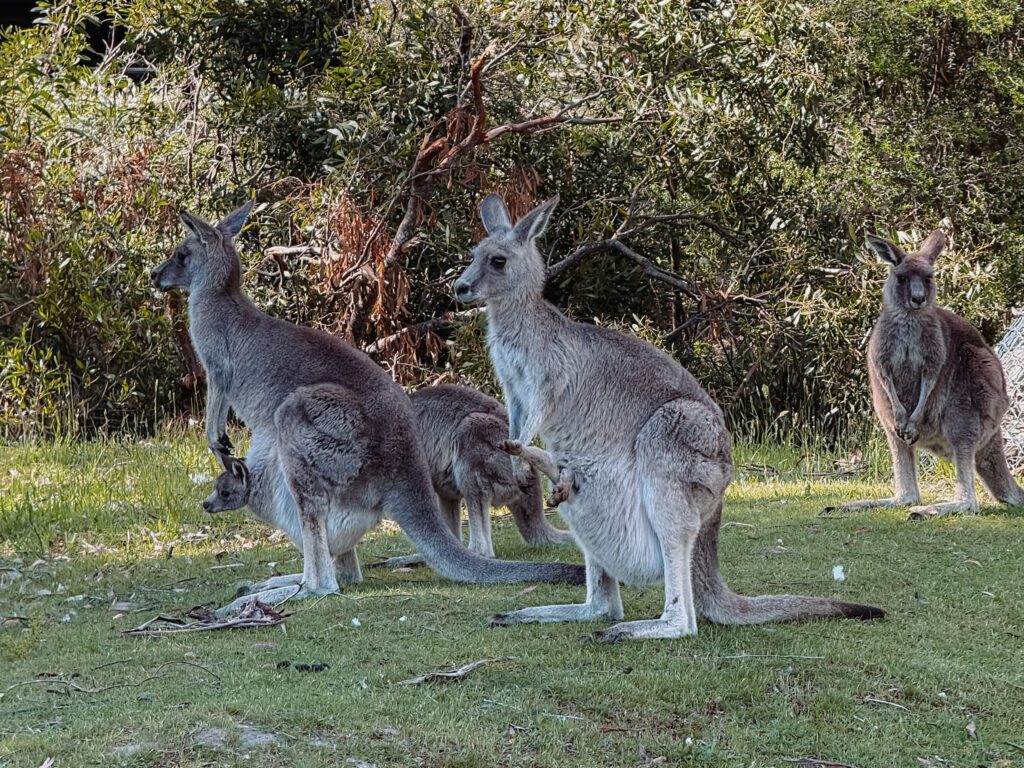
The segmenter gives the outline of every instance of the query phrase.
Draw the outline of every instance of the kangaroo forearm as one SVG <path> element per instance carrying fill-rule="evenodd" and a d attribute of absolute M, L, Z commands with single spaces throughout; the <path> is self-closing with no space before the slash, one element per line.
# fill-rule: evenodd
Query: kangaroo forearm
<path fill-rule="evenodd" d="M 900 400 L 892 380 L 885 376 L 880 376 L 880 382 L 884 391 L 889 399 L 893 410 L 894 415 L 898 418 L 906 418 L 906 411 Z"/>
<path fill-rule="evenodd" d="M 229 409 L 229 402 L 223 393 L 211 383 L 208 387 L 207 394 L 206 430 L 209 446 L 216 452 L 217 448 L 230 450 L 232 446 L 226 434 L 226 428 Z"/>
<path fill-rule="evenodd" d="M 922 376 L 918 402 L 910 416 L 910 421 L 917 422 L 923 414 L 926 403 L 937 382 L 937 377 Z"/>
<path fill-rule="evenodd" d="M 558 483 L 561 479 L 561 470 L 549 452 L 535 446 L 523 444 L 521 456 L 535 469 L 545 475 L 553 482 Z"/>

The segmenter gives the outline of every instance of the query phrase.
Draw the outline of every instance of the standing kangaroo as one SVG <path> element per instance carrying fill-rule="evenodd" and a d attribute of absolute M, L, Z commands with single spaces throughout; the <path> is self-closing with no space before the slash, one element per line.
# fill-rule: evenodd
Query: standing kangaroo
<path fill-rule="evenodd" d="M 332 557 L 349 551 L 387 513 L 425 554 L 430 565 L 447 578 L 477 583 L 499 583 L 523 581 L 580 581 L 579 566 L 487 560 L 466 550 L 441 520 L 407 394 L 367 356 L 327 333 L 272 318 L 255 307 L 241 289 L 241 263 L 233 242 L 252 208 L 247 203 L 214 226 L 185 212 L 180 217 L 191 233 L 151 275 L 158 289 L 187 288 L 190 335 L 207 377 L 206 434 L 214 453 L 231 453 L 225 425 L 230 407 L 253 432 L 248 464 L 253 476 L 277 468 L 275 495 L 279 518 L 296 520 L 303 557 L 303 573 L 269 579 L 258 595 L 263 602 L 330 593 L 339 589 Z"/>
<path fill-rule="evenodd" d="M 492 617 L 492 624 L 624 618 L 618 582 L 649 584 L 665 580 L 664 611 L 659 619 L 619 623 L 593 636 L 601 642 L 632 638 L 671 638 L 696 634 L 698 613 L 717 623 L 738 624 L 828 616 L 875 618 L 885 615 L 877 608 L 803 596 L 740 596 L 729 589 L 719 573 L 717 549 L 723 494 L 732 476 L 730 441 L 720 409 L 687 371 L 668 355 L 642 340 L 613 331 L 570 321 L 542 298 L 546 267 L 533 242 L 545 229 L 558 197 L 539 205 L 513 226 L 504 201 L 490 194 L 480 208 L 487 236 L 476 246 L 472 263 L 455 283 L 456 296 L 463 302 L 487 303 L 489 352 L 509 409 L 511 439 L 524 447 L 539 433 L 558 464 L 572 469 L 575 492 L 560 507 L 585 555 L 588 594 L 584 604 L 534 607 Z"/>
<path fill-rule="evenodd" d="M 216 450 L 216 455 L 225 470 L 216 478 L 214 490 L 202 503 L 204 510 L 210 513 L 238 510 L 248 505 L 257 518 L 286 533 L 301 550 L 302 540 L 299 518 L 291 513 L 293 507 L 277 496 L 289 492 L 277 464 L 272 462 L 260 465 L 254 475 L 244 460 Z M 339 584 L 355 584 L 363 580 L 355 547 L 343 552 L 337 541 L 344 541 L 346 536 L 344 518 L 334 515 L 328 519 L 327 534 L 334 565 L 335 576 Z M 245 594 L 260 590 L 258 586 L 244 588 Z M 299 589 L 297 584 L 292 591 Z"/>
<path fill-rule="evenodd" d="M 501 448 L 509 432 L 507 411 L 497 400 L 470 388 L 440 384 L 411 393 L 410 398 L 443 516 L 456 537 L 461 540 L 461 522 L 460 501 L 465 498 L 469 525 L 469 549 L 484 557 L 494 557 L 490 525 L 490 509 L 491 505 L 508 507 L 524 540 L 531 545 L 540 545 L 573 542 L 572 533 L 554 527 L 545 517 L 540 476 L 536 469 L 531 472 L 526 486 L 522 487 L 515 479 L 509 454 Z"/>
<path fill-rule="evenodd" d="M 964 319 L 935 305 L 934 263 L 947 244 L 944 234 L 937 229 L 923 242 L 918 252 L 910 254 L 890 241 L 868 234 L 867 245 L 891 267 L 883 291 L 883 308 L 868 343 L 868 370 L 874 409 L 885 432 L 893 460 L 895 497 L 852 502 L 839 506 L 846 510 L 910 505 L 910 520 L 979 510 L 974 485 L 974 469 L 997 501 L 1009 504 L 1024 504 L 1024 490 L 1014 481 L 1007 464 L 1000 424 L 1009 405 L 1002 366 L 979 332 Z M 956 500 L 921 507 L 915 452 L 918 447 L 955 462 L 957 471 Z"/>

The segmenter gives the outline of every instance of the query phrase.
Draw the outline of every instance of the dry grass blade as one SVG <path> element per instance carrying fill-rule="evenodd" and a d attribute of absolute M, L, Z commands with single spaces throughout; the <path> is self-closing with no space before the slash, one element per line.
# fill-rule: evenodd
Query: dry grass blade
<path fill-rule="evenodd" d="M 239 629 L 276 626 L 282 624 L 289 614 L 281 612 L 253 598 L 237 615 L 220 619 L 209 609 L 202 607 L 193 608 L 187 615 L 196 621 L 187 623 L 180 619 L 157 616 L 132 629 L 123 631 L 123 635 L 144 636 L 157 636 L 171 634 L 232 629 Z"/>
<path fill-rule="evenodd" d="M 441 681 L 459 680 L 463 679 L 473 672 L 483 666 L 504 661 L 514 660 L 514 657 L 498 657 L 500 658 L 478 660 L 467 664 L 455 670 L 430 672 L 399 682 L 398 685 L 414 685 L 426 682 Z"/>
<path fill-rule="evenodd" d="M 811 766 L 821 768 L 855 768 L 855 766 L 830 760 L 825 760 L 809 757 L 800 757 L 796 758 L 782 758 L 782 762 L 793 763 L 803 766 Z"/>

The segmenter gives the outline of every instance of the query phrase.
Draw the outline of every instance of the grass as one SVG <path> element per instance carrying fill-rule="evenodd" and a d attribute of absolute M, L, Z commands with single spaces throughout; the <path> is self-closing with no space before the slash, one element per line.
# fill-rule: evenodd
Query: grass
<path fill-rule="evenodd" d="M 0 685 L 0 766 L 38 766 L 52 756 L 56 766 L 313 766 L 322 764 L 396 766 L 783 766 L 783 759 L 809 756 L 856 766 L 1024 766 L 1024 518 L 1019 510 L 987 508 L 977 516 L 908 524 L 895 509 L 833 519 L 816 516 L 827 503 L 887 493 L 887 473 L 872 447 L 872 470 L 856 481 L 813 478 L 810 472 L 830 465 L 784 449 L 739 449 L 739 475 L 727 498 L 721 553 L 725 576 L 736 591 L 813 593 L 884 606 L 890 616 L 882 622 L 829 621 L 725 628 L 701 622 L 696 638 L 600 646 L 583 642 L 591 623 L 489 629 L 481 622 L 490 612 L 582 598 L 579 587 L 469 586 L 447 582 L 427 570 L 401 574 L 365 568 L 366 582 L 327 600 L 290 604 L 286 628 L 152 638 L 123 637 L 120 632 L 157 614 L 181 615 L 193 605 L 226 603 L 239 581 L 301 569 L 293 547 L 241 515 L 205 517 L 197 503 L 208 491 L 213 470 L 198 437 L 138 444 L 28 445 L 0 451 Z M 506 521 L 496 526 L 496 548 L 503 557 L 581 560 L 573 547 L 529 550 Z M 396 684 L 419 673 L 508 656 L 459 682 L 405 686 Z M 625 587 L 626 618 L 653 617 L 661 611 L 661 589 Z M 360 549 L 363 562 L 412 550 L 400 533 L 383 528 Z M 925 495 L 935 499 L 951 490 L 949 471 L 942 468 L 928 474 Z M 56 674 L 91 692 L 37 681 Z M 295 671 L 296 662 L 329 664 L 321 673 Z M 845 582 L 832 579 L 836 564 L 844 565 Z"/>

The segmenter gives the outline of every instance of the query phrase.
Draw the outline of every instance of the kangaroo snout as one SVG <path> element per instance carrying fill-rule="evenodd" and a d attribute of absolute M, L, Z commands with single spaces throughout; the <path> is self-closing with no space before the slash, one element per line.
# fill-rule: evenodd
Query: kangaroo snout
<path fill-rule="evenodd" d="M 472 300 L 473 294 L 472 285 L 461 278 L 454 283 L 454 292 L 457 299 L 461 302 L 467 302 Z"/>

